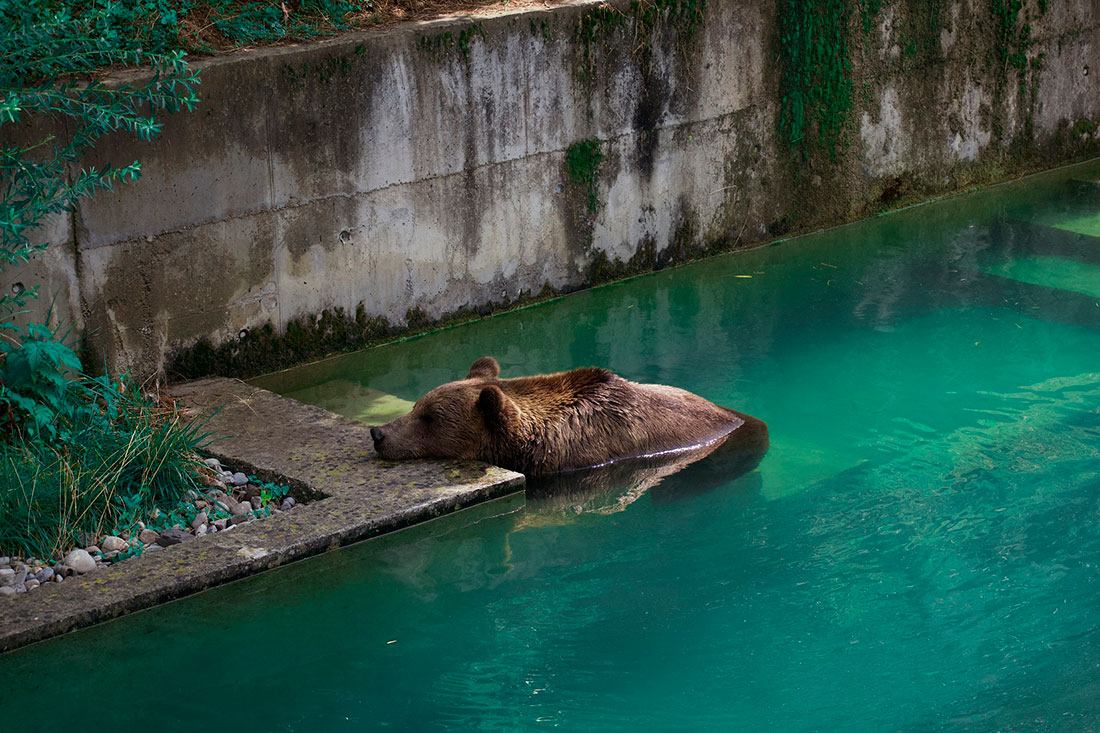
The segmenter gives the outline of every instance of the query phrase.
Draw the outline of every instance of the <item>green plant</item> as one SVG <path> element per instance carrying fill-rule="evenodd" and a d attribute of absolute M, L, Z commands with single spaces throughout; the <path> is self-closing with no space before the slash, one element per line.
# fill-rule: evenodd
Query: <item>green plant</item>
<path fill-rule="evenodd" d="M 136 523 L 147 519 L 156 511 L 166 514 L 178 510 L 187 491 L 196 489 L 200 463 L 195 452 L 208 439 L 197 424 L 182 425 L 177 414 L 146 397 L 127 381 L 105 378 L 74 380 L 70 400 L 79 407 L 65 418 L 68 439 L 58 443 L 25 436 L 17 431 L 0 444 L 0 551 L 38 557 L 57 557 L 89 535 L 135 531 Z"/>
<path fill-rule="evenodd" d="M 45 0 L 0 0 L 0 133 L 11 130 L 0 150 L 0 267 L 26 261 L 49 245 L 27 236 L 49 216 L 70 209 L 79 198 L 138 177 L 141 166 L 136 162 L 117 168 L 110 165 L 81 167 L 69 178 L 68 167 L 76 165 L 101 137 L 118 130 L 149 140 L 161 130 L 154 114 L 194 108 L 198 78 L 187 66 L 180 51 L 156 53 L 136 48 L 111 22 L 112 3 L 97 12 L 77 13 L 64 6 L 57 8 Z M 139 85 L 109 83 L 100 79 L 86 80 L 88 74 L 113 65 L 148 66 L 151 75 Z M 0 318 L 24 306 L 33 290 L 0 294 Z"/>
<path fill-rule="evenodd" d="M 600 141 L 596 139 L 590 139 L 576 142 L 566 150 L 565 165 L 570 181 L 581 188 L 585 193 L 587 209 L 590 214 L 594 214 L 598 209 L 599 202 L 598 195 L 598 185 L 599 171 L 603 158 Z"/>
<path fill-rule="evenodd" d="M 848 114 L 852 104 L 852 87 L 848 42 L 849 6 L 847 0 L 781 0 L 779 16 L 779 47 L 782 66 L 780 82 L 781 92 L 780 133 L 791 148 L 800 151 L 805 159 L 815 147 L 826 150 L 833 159 L 842 140 Z M 869 5 L 864 14 L 865 28 L 869 29 L 872 10 Z"/>
<path fill-rule="evenodd" d="M 249 482 L 260 488 L 261 507 L 265 507 L 275 504 L 289 493 L 289 486 L 263 481 L 255 476 L 249 476 Z"/>
<path fill-rule="evenodd" d="M 196 484 L 196 448 L 205 440 L 196 426 L 182 426 L 174 412 L 164 410 L 124 378 L 87 376 L 72 347 L 46 324 L 19 325 L 14 318 L 37 291 L 31 290 L 0 294 L 0 419 L 0 549 L 45 557 L 62 552 L 85 535 L 129 526 L 159 507 L 173 505 Z M 149 51 L 143 43 L 169 43 L 171 34 L 133 24 L 127 13 L 156 4 L 149 0 L 127 4 L 112 2 L 63 3 L 52 0 L 0 0 L 0 268 L 29 260 L 50 245 L 41 239 L 45 218 L 69 210 L 79 198 L 138 177 L 141 165 L 76 167 L 102 136 L 120 131 L 148 140 L 161 131 L 156 114 L 194 108 L 198 78 L 185 62 L 181 51 Z M 148 67 L 144 80 L 132 84 L 106 80 L 96 72 L 117 65 Z"/>

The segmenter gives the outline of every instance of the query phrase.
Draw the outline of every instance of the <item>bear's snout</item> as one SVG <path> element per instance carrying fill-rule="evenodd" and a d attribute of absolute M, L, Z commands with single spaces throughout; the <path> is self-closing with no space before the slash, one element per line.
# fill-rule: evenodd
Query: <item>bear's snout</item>
<path fill-rule="evenodd" d="M 370 433 L 376 448 L 377 449 L 384 439 L 384 435 L 379 427 L 375 426 L 370 428 Z"/>

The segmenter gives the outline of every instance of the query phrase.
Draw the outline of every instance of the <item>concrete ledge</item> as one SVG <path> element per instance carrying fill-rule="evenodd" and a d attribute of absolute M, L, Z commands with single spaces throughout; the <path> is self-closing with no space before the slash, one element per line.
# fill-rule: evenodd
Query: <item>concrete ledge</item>
<path fill-rule="evenodd" d="M 438 461 L 387 463 L 374 457 L 367 427 L 322 410 L 234 380 L 210 379 L 181 385 L 173 391 L 191 416 L 218 410 L 205 424 L 218 439 L 212 452 L 235 467 L 246 467 L 264 478 L 289 482 L 297 492 L 315 499 L 288 512 L 130 560 L 119 565 L 38 588 L 34 593 L 0 599 L 0 653 L 185 596 L 296 560 L 399 529 L 523 490 L 523 475 L 481 463 Z"/>

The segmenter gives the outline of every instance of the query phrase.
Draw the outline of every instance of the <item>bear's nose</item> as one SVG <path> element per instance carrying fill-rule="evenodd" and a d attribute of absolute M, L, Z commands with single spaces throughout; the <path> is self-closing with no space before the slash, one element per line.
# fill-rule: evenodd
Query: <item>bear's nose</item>
<path fill-rule="evenodd" d="M 376 445 L 382 442 L 384 436 L 380 428 L 376 427 L 371 427 L 370 432 L 371 436 L 373 440 Z"/>

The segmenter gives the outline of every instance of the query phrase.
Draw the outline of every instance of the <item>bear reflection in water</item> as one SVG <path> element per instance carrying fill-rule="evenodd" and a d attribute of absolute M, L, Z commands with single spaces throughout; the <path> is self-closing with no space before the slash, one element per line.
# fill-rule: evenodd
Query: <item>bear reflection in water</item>
<path fill-rule="evenodd" d="M 500 379 L 498 362 L 487 356 L 474 362 L 465 378 L 442 385 L 423 396 L 408 414 L 370 430 L 379 457 L 390 460 L 429 458 L 480 460 L 524 473 L 529 480 L 528 495 L 557 495 L 562 502 L 581 495 L 618 497 L 604 508 L 611 512 L 614 505 L 626 506 L 648 489 L 689 466 L 695 467 L 677 480 L 676 484 L 726 481 L 753 469 L 768 448 L 767 426 L 758 419 L 714 404 L 695 394 L 674 387 L 631 382 L 604 369 L 586 368 L 540 376 Z"/>
<path fill-rule="evenodd" d="M 768 431 L 763 422 L 747 416 L 745 424 L 724 437 L 707 445 L 641 458 L 625 459 L 598 467 L 529 478 L 526 489 L 528 502 L 523 525 L 555 524 L 568 517 L 583 514 L 611 514 L 625 509 L 648 492 L 651 502 L 662 503 L 700 494 L 728 484 L 754 470 L 768 450 Z M 751 492 L 751 483 L 739 488 Z"/>

